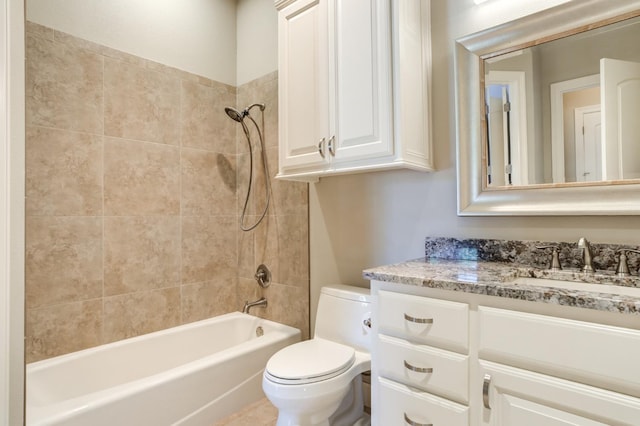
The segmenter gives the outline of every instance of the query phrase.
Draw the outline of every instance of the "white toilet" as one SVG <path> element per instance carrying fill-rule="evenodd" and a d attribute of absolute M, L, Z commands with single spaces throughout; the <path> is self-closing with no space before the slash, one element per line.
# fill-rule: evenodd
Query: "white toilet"
<path fill-rule="evenodd" d="M 284 348 L 273 355 L 267 363 L 263 377 L 263 389 L 267 397 L 279 411 L 277 426 L 336 426 L 369 425 L 368 417 L 363 413 L 363 401 L 361 373 L 370 370 L 371 327 L 371 297 L 368 289 L 346 286 L 322 287 L 318 306 L 314 338 Z"/>

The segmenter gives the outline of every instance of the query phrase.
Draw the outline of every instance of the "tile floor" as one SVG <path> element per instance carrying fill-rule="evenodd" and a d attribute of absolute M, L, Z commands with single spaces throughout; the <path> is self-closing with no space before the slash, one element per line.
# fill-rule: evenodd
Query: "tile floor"
<path fill-rule="evenodd" d="M 277 419 L 277 409 L 269 402 L 267 398 L 264 398 L 248 406 L 244 409 L 225 418 L 217 422 L 213 426 L 275 426 Z"/>

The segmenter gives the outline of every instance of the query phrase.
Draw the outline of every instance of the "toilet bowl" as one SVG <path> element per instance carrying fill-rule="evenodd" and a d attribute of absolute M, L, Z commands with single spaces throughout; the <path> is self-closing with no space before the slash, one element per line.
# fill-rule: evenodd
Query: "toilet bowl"
<path fill-rule="evenodd" d="M 347 426 L 368 424 L 363 411 L 363 401 L 361 373 L 370 370 L 371 331 L 370 327 L 371 299 L 368 289 L 345 286 L 322 287 L 318 306 L 314 338 L 283 348 L 269 359 L 263 377 L 263 389 L 267 397 L 278 410 L 278 426 Z"/>

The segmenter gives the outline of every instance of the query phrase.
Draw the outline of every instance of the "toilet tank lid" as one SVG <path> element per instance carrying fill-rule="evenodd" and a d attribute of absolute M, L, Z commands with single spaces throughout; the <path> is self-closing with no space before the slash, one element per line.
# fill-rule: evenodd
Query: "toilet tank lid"
<path fill-rule="evenodd" d="M 333 285 L 329 286 L 325 286 L 321 288 L 321 293 L 341 298 L 350 300 L 354 300 L 364 302 L 371 302 L 372 298 L 371 299 L 370 289 L 361 287 L 342 285 Z"/>

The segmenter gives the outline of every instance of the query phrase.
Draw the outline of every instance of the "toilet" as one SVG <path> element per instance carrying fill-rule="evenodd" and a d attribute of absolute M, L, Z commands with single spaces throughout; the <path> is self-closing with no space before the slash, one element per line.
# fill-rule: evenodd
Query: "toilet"
<path fill-rule="evenodd" d="M 269 359 L 263 375 L 263 389 L 267 397 L 278 410 L 277 426 L 363 426 L 371 424 L 364 410 L 361 373 L 370 370 L 371 360 L 371 298 L 369 289 L 347 286 L 322 287 L 317 311 L 314 338 L 283 348 Z"/>

